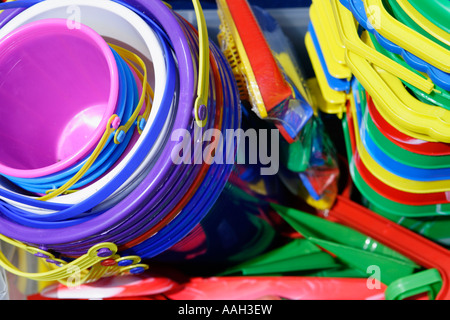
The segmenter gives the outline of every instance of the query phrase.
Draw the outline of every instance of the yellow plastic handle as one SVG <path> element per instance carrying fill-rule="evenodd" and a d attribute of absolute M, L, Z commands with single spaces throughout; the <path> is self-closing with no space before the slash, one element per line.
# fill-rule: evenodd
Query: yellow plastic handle
<path fill-rule="evenodd" d="M 105 146 L 107 141 L 112 133 L 116 130 L 114 137 L 114 143 L 118 144 L 122 141 L 119 137 L 120 134 L 126 134 L 136 120 L 147 119 L 151 109 L 151 99 L 153 99 L 153 92 L 147 80 L 147 69 L 143 60 L 135 54 L 127 50 L 113 44 L 109 44 L 128 64 L 135 71 L 142 83 L 142 90 L 140 99 L 133 113 L 124 125 L 118 127 L 120 120 L 118 116 L 116 115 L 111 116 L 106 126 L 105 131 L 97 146 L 79 171 L 63 185 L 56 189 L 48 191 L 46 195 L 38 198 L 38 200 L 45 201 L 66 193 L 71 192 L 70 188 L 88 171 L 98 157 Z M 147 101 L 145 110 L 142 116 L 139 116 L 143 105 L 145 101 Z M 144 73 L 143 75 L 133 63 L 133 62 L 139 65 L 142 69 Z M 138 122 L 138 132 L 141 133 L 141 127 Z"/>
<path fill-rule="evenodd" d="M 44 196 L 37 198 L 37 199 L 42 201 L 46 201 L 64 193 L 80 179 L 87 171 L 92 165 L 95 161 L 104 147 L 111 133 L 115 131 L 120 120 L 117 115 L 112 115 L 107 124 L 106 129 L 100 141 L 90 156 L 79 171 L 70 179 L 66 183 L 60 187 L 50 192 Z M 116 123 L 117 125 L 113 124 Z"/>
<path fill-rule="evenodd" d="M 430 136 L 435 140 L 442 136 L 441 139 L 449 141 L 450 137 L 450 111 L 444 108 L 427 104 L 419 100 L 413 96 L 407 90 L 399 79 L 387 72 L 376 67 L 375 69 L 383 80 L 396 95 L 401 103 L 392 107 L 391 110 L 392 118 L 400 119 L 401 122 L 406 124 L 404 126 L 415 132 Z"/>
<path fill-rule="evenodd" d="M 329 44 L 334 57 L 338 63 L 345 65 L 345 46 L 341 37 L 338 31 L 340 27 L 337 20 L 333 18 L 334 14 L 333 9 L 329 0 L 313 0 L 312 2 L 316 7 L 316 11 L 322 24 L 327 32 L 327 39 L 329 40 Z"/>
<path fill-rule="evenodd" d="M 18 249 L 20 253 L 26 252 L 33 255 L 37 255 L 46 262 L 47 270 L 42 272 L 32 273 L 24 272 L 17 268 L 4 255 L 0 250 L 0 266 L 9 272 L 18 276 L 18 277 L 41 282 L 50 282 L 57 281 L 67 286 L 75 286 L 95 281 L 103 277 L 111 276 L 115 276 L 128 273 L 132 269 L 136 268 L 149 269 L 148 265 L 141 263 L 141 258 L 137 256 L 131 256 L 121 257 L 117 253 L 118 248 L 115 244 L 108 242 L 97 244 L 90 248 L 87 253 L 69 263 L 61 259 L 55 258 L 53 254 L 43 250 L 29 246 L 23 243 L 0 234 L 0 240 Z M 126 266 L 119 266 L 119 262 L 124 260 L 128 260 L 131 262 Z M 107 260 L 109 264 L 102 264 Z"/>
<path fill-rule="evenodd" d="M 417 32 L 404 25 L 391 16 L 386 10 L 383 5 L 382 0 L 364 0 L 364 4 L 367 12 L 367 8 L 377 8 L 380 15 L 378 32 L 389 40 L 437 68 L 447 73 L 450 73 L 450 51 L 440 46 L 436 43 Z"/>
<path fill-rule="evenodd" d="M 449 46 L 450 46 L 450 34 L 440 28 L 434 24 L 426 18 L 411 5 L 408 0 L 396 0 L 405 13 L 411 18 L 423 29 L 431 35 L 442 42 Z"/>
<path fill-rule="evenodd" d="M 349 80 L 352 76 L 351 70 L 345 65 L 345 49 L 341 47 L 336 43 L 336 39 L 331 37 L 332 35 L 328 26 L 324 21 L 333 20 L 328 18 L 324 20 L 324 11 L 320 10 L 323 8 L 317 6 L 318 3 L 322 3 L 322 1 L 315 1 L 310 8 L 310 18 L 313 25 L 328 69 L 331 75 L 336 78 Z"/>
<path fill-rule="evenodd" d="M 130 67 L 132 67 L 137 72 L 137 68 L 133 65 L 133 61 L 139 65 L 142 69 L 144 73 L 142 81 L 142 91 L 140 99 L 136 108 L 131 116 L 126 123 L 118 128 L 115 134 L 114 138 L 114 142 L 119 145 L 120 141 L 119 136 L 121 133 L 127 133 L 131 127 L 138 117 L 144 104 L 148 87 L 147 76 L 147 69 L 145 64 L 143 60 L 137 55 L 127 50 L 113 44 L 109 44 L 122 58 L 128 62 Z"/>
<path fill-rule="evenodd" d="M 146 105 L 145 109 L 142 115 L 137 115 L 137 129 L 140 135 L 142 132 L 141 120 L 147 121 L 151 112 L 152 102 L 154 98 L 154 93 L 147 79 L 146 72 L 147 69 L 145 64 L 142 59 L 138 56 L 122 48 L 109 44 L 113 47 L 116 48 L 117 52 L 120 52 L 122 57 L 127 61 L 129 66 L 133 69 L 136 74 L 141 82 L 143 87 L 145 86 L 145 91 L 142 92 L 140 101 L 135 110 L 133 114 L 130 118 L 126 125 L 118 128 L 124 130 L 124 132 L 128 131 L 136 117 L 136 116 L 142 108 L 142 104 L 145 97 Z M 144 75 L 133 63 L 133 61 L 141 67 L 144 72 Z M 117 139 L 118 131 L 115 137 L 115 143 L 120 143 Z"/>
<path fill-rule="evenodd" d="M 425 92 L 430 94 L 434 87 L 433 81 L 420 76 L 401 65 L 395 62 L 367 45 L 359 38 L 354 18 L 351 12 L 347 9 L 337 0 L 329 0 L 332 4 L 336 19 L 339 21 L 339 26 L 343 29 L 339 30 L 347 49 L 363 57 L 368 61 L 397 76 L 403 80 Z"/>
<path fill-rule="evenodd" d="M 322 67 L 318 57 L 311 37 L 308 31 L 305 37 L 305 45 L 313 67 L 316 76 L 317 82 L 324 99 L 328 103 L 325 105 L 318 106 L 323 112 L 331 114 L 337 114 L 340 118 L 345 110 L 345 104 L 347 100 L 347 94 L 344 92 L 334 90 L 330 88 L 327 81 Z"/>
<path fill-rule="evenodd" d="M 447 192 L 450 188 L 450 180 L 422 181 L 413 180 L 401 177 L 389 171 L 383 167 L 374 159 L 371 156 L 365 147 L 361 139 L 357 119 L 355 104 L 353 98 L 350 98 L 351 107 L 351 111 L 355 120 L 354 123 L 355 139 L 358 152 L 361 159 L 365 166 L 372 172 L 374 176 L 387 185 L 398 190 L 411 193 L 418 194 L 441 192 Z M 436 205 L 436 212 L 439 212 L 439 205 Z"/>
<path fill-rule="evenodd" d="M 430 141 L 450 142 L 450 115 L 449 111 L 439 107 L 428 105 L 418 100 L 406 91 L 400 80 L 390 73 L 370 64 L 366 59 L 351 51 L 347 51 L 347 56 L 348 66 L 352 69 L 355 76 L 361 83 L 365 89 L 369 92 L 383 117 L 399 130 L 418 139 Z"/>
<path fill-rule="evenodd" d="M 196 16 L 198 26 L 199 42 L 199 71 L 197 93 L 197 97 L 194 105 L 195 121 L 200 128 L 205 127 L 208 116 L 207 111 L 207 107 L 209 92 L 209 47 L 208 32 L 202 8 L 200 4 L 199 0 L 192 0 Z"/>
<path fill-rule="evenodd" d="M 0 250 L 0 266 L 6 270 L 20 277 L 22 277 L 37 281 L 57 281 L 71 277 L 72 270 L 78 270 L 82 271 L 87 269 L 99 262 L 108 258 L 116 253 L 117 247 L 111 243 L 104 243 L 93 246 L 86 254 L 67 264 L 64 260 L 57 259 L 51 254 L 42 250 L 28 246 L 20 242 L 1 235 L 0 236 L 0 240 L 4 241 L 16 247 L 20 250 L 24 250 L 32 254 L 39 253 L 48 257 L 48 259 L 59 263 L 61 265 L 52 270 L 40 273 L 30 273 L 24 272 L 15 267 L 4 255 Z M 109 250 L 110 254 L 103 256 L 99 256 L 98 252 L 103 249 Z"/>

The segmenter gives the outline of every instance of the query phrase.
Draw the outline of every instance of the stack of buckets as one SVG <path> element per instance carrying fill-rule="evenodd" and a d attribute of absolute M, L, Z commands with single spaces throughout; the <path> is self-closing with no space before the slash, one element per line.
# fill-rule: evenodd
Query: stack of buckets
<path fill-rule="evenodd" d="M 255 176 L 255 167 L 213 162 L 204 151 L 221 142 L 203 138 L 210 128 L 224 132 L 248 126 L 231 69 L 219 48 L 205 37 L 204 23 L 197 1 L 193 1 L 197 16 L 198 30 L 160 0 L 42 0 L 17 1 L 2 4 L 0 15 L 0 119 L 2 123 L 0 153 L 0 239 L 45 260 L 51 267 L 51 272 L 33 275 L 16 270 L 0 254 L 0 265 L 9 271 L 36 280 L 66 282 L 70 265 L 82 266 L 82 282 L 94 282 L 104 276 L 141 273 L 149 267 L 141 261 L 201 265 L 216 275 L 266 275 L 294 273 L 307 276 L 278 278 L 256 277 L 252 280 L 275 294 L 281 282 L 284 292 L 301 299 L 301 291 L 312 286 L 307 298 L 330 296 L 328 286 L 337 286 L 337 297 L 381 298 L 383 293 L 367 287 L 365 268 L 374 263 L 383 266 L 382 287 L 421 269 L 414 262 L 368 237 L 342 225 L 282 205 L 284 193 L 276 188 L 277 178 Z M 448 31 L 437 6 L 449 11 L 448 3 L 442 0 L 427 8 L 418 1 L 344 0 L 313 0 L 310 12 L 311 20 L 305 42 L 316 76 L 314 92 L 321 112 L 335 114 L 342 120 L 351 177 L 370 209 L 442 244 L 448 244 L 449 166 L 450 120 L 448 116 L 450 81 L 448 77 Z M 194 280 L 186 290 L 173 293 L 173 299 L 202 296 L 201 282 L 218 287 L 240 281 L 239 276 Z M 223 141 L 221 158 L 226 160 L 236 155 L 238 141 Z M 274 212 L 277 219 L 283 218 L 289 228 L 280 230 Z"/>
<path fill-rule="evenodd" d="M 246 195 L 229 181 L 242 182 L 233 168 L 233 163 L 197 162 L 195 156 L 212 143 L 198 138 L 210 129 L 237 130 L 241 124 L 241 107 L 237 89 L 230 67 L 217 46 L 161 1 L 50 0 L 46 1 L 16 1 L 3 4 L 0 20 L 0 97 L 2 104 L 0 115 L 2 125 L 0 153 L 0 232 L 2 239 L 59 265 L 86 257 L 94 247 L 104 266 L 125 267 L 127 272 L 140 273 L 147 267 L 139 261 L 166 255 L 165 260 L 185 261 L 196 258 L 212 263 L 226 263 L 232 256 L 235 262 L 258 254 L 270 246 L 275 235 L 258 201 L 245 205 Z M 225 160 L 234 155 L 238 147 L 236 138 L 223 149 Z M 203 99 L 203 103 L 196 109 L 196 99 Z M 236 257 L 242 251 L 247 252 L 246 256 Z"/>
<path fill-rule="evenodd" d="M 326 102 L 321 111 L 338 114 L 342 117 L 351 174 L 354 182 L 370 209 L 445 246 L 449 246 L 448 237 L 450 198 L 450 41 L 448 20 L 450 5 L 448 1 L 432 1 L 324 0 L 314 0 L 310 9 L 311 22 L 305 41 L 321 91 Z"/>

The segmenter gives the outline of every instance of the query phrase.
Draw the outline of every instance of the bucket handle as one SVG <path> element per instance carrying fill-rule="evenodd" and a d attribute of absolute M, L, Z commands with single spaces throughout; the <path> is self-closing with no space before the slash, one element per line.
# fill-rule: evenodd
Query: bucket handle
<path fill-rule="evenodd" d="M 137 55 L 125 49 L 113 44 L 109 44 L 112 48 L 118 52 L 121 57 L 130 63 L 128 64 L 136 71 L 138 71 L 132 62 L 136 62 L 142 69 L 144 73 L 142 81 L 142 91 L 140 99 L 136 108 L 131 116 L 126 123 L 118 128 L 116 132 L 114 137 L 114 141 L 116 144 L 120 144 L 128 131 L 138 118 L 140 112 L 144 104 L 145 100 L 147 96 L 147 91 L 149 87 L 147 79 L 147 69 L 145 64 L 143 60 Z M 145 110 L 144 114 L 149 114 L 149 99 L 147 99 L 146 112 Z"/>
<path fill-rule="evenodd" d="M 197 91 L 197 97 L 194 106 L 194 112 L 196 124 L 201 128 L 205 127 L 208 116 L 207 113 L 207 103 L 209 92 L 209 49 L 208 32 L 203 12 L 199 0 L 192 0 L 197 20 L 199 37 L 199 73 Z"/>
<path fill-rule="evenodd" d="M 115 244 L 108 242 L 98 244 L 91 247 L 87 253 L 69 262 L 57 258 L 52 254 L 44 250 L 29 246 L 19 241 L 12 239 L 0 234 L 0 240 L 18 249 L 31 254 L 43 260 L 48 267 L 49 271 L 34 273 L 25 272 L 20 270 L 11 263 L 0 250 L 0 266 L 7 271 L 20 277 L 26 278 L 30 280 L 47 282 L 58 281 L 67 286 L 77 286 L 84 283 L 93 282 L 103 277 L 108 276 L 118 275 L 126 273 L 131 273 L 135 274 L 140 273 L 148 269 L 148 265 L 140 263 L 141 259 L 137 256 L 131 256 L 121 257 L 116 254 L 118 249 Z"/>
<path fill-rule="evenodd" d="M 75 184 L 88 170 L 99 156 L 111 134 L 115 131 L 114 138 L 114 143 L 119 144 L 122 142 L 126 134 L 135 122 L 139 115 L 146 99 L 147 101 L 146 108 L 141 119 L 140 119 L 141 123 L 137 125 L 140 134 L 142 131 L 142 125 L 146 125 L 142 120 L 147 120 L 151 107 L 151 103 L 149 95 L 153 95 L 153 92 L 150 87 L 147 80 L 147 69 L 143 60 L 135 54 L 118 46 L 110 44 L 111 48 L 117 51 L 122 58 L 128 61 L 131 67 L 140 74 L 139 72 L 132 62 L 136 62 L 142 69 L 144 73 L 142 77 L 142 91 L 140 99 L 133 113 L 124 125 L 120 126 L 120 118 L 115 114 L 110 117 L 103 135 L 95 149 L 81 168 L 75 175 L 59 188 L 50 191 L 44 196 L 37 198 L 39 200 L 46 201 L 67 192 L 69 188 Z"/>

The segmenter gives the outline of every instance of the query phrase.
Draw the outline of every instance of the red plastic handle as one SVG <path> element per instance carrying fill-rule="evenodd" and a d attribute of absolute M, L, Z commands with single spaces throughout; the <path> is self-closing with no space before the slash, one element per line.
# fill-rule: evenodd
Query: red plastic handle
<path fill-rule="evenodd" d="M 248 277 L 225 277 L 193 278 L 182 288 L 177 288 L 172 292 L 164 292 L 166 296 L 173 300 L 256 300 L 273 298 L 293 300 L 384 300 L 384 293 L 386 287 L 383 283 L 379 288 L 370 289 L 367 285 L 367 279 L 363 278 L 334 278 L 285 276 L 279 277 L 264 276 L 258 277 Z"/>
<path fill-rule="evenodd" d="M 337 200 L 328 217 L 334 219 L 367 235 L 406 256 L 420 265 L 426 268 L 434 268 L 438 270 L 442 278 L 442 287 L 437 297 L 438 300 L 450 300 L 450 293 L 448 283 L 450 272 L 450 252 L 446 249 L 435 243 L 383 217 L 360 205 L 342 196 L 338 196 Z"/>

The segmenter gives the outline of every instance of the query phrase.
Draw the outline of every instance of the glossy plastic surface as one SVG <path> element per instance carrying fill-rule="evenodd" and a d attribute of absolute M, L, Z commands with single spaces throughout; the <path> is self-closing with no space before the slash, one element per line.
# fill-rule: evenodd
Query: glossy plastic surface
<path fill-rule="evenodd" d="M 418 264 L 429 269 L 437 269 L 442 280 L 442 285 L 441 289 L 437 295 L 436 299 L 447 300 L 450 298 L 449 286 L 450 254 L 448 250 L 433 242 L 363 207 L 343 197 L 338 197 L 336 204 L 329 214 L 330 219 L 334 218 L 344 224 L 372 237 L 396 251 L 406 256 Z"/>
<path fill-rule="evenodd" d="M 2 83 L 0 93 L 2 101 L 7 108 L 1 114 L 3 134 L 1 151 L 0 172 L 7 175 L 28 178 L 48 175 L 66 168 L 87 156 L 98 143 L 105 130 L 108 120 L 116 111 L 119 83 L 116 61 L 107 43 L 93 30 L 85 25 L 75 30 L 68 29 L 66 20 L 46 20 L 29 24 L 12 32 L 1 40 L 0 45 L 3 49 L 0 59 L 0 73 L 8 75 Z M 34 51 L 32 58 L 27 54 Z"/>

